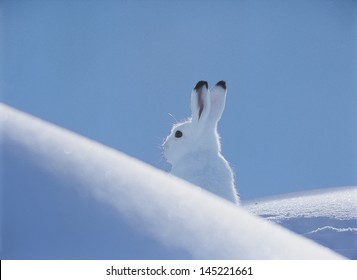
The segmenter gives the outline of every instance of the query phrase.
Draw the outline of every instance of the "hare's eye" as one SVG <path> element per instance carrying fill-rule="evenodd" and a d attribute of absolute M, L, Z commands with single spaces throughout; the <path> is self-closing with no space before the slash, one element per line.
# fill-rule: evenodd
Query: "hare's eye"
<path fill-rule="evenodd" d="M 177 138 L 181 138 L 183 135 L 183 133 L 179 130 L 178 129 L 175 133 L 175 137 Z"/>

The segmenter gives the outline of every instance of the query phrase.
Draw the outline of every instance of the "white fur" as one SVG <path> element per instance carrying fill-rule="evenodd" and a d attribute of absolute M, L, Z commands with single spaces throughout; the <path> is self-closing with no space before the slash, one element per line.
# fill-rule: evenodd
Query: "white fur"
<path fill-rule="evenodd" d="M 206 81 L 200 81 L 193 90 L 191 96 L 191 103 L 192 117 L 186 121 L 174 125 L 169 136 L 168 136 L 163 144 L 165 158 L 172 166 L 171 173 L 203 188 L 215 194 L 238 204 L 239 200 L 234 181 L 234 176 L 229 164 L 221 154 L 220 138 L 217 129 L 217 125 L 222 115 L 225 106 L 226 92 L 225 83 L 222 81 L 209 90 Z M 182 133 L 181 138 L 179 131 Z"/>

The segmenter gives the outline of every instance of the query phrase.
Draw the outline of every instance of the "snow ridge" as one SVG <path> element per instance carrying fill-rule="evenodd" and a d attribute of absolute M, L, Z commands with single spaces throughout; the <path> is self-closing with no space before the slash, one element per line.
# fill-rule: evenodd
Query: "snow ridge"
<path fill-rule="evenodd" d="M 357 187 L 353 186 L 354 187 L 342 187 L 304 192 L 251 201 L 245 203 L 244 206 L 248 211 L 257 215 L 260 215 L 270 220 L 279 221 L 287 219 L 302 217 L 308 218 L 321 217 L 328 217 L 341 220 L 357 220 Z"/>
<path fill-rule="evenodd" d="M 325 226 L 321 228 L 318 228 L 318 229 L 305 233 L 305 235 L 307 235 L 317 233 L 321 231 L 329 230 L 337 232 L 357 232 L 357 228 L 350 228 L 352 227 L 344 228 L 337 228 L 330 226 Z"/>

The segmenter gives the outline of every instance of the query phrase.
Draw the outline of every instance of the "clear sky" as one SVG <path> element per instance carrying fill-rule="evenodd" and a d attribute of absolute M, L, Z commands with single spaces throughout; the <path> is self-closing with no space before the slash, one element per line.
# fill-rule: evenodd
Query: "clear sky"
<path fill-rule="evenodd" d="M 173 120 L 168 113 L 181 121 L 190 115 L 189 104 L 191 90 L 198 80 L 207 80 L 211 85 L 222 79 L 226 80 L 228 88 L 226 109 L 220 123 L 223 151 L 236 173 L 239 191 L 243 200 L 270 195 L 310 189 L 357 184 L 357 38 L 357 0 L 312 0 L 180 1 L 39 1 L 1 0 L 0 5 L 2 16 L 1 45 L 1 99 L 4 103 L 76 132 L 126 153 L 164 170 L 170 170 L 161 154 L 160 145 L 169 132 Z"/>

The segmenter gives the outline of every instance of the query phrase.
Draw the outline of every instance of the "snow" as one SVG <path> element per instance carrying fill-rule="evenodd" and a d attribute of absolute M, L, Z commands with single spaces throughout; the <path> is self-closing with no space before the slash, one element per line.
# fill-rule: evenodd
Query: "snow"
<path fill-rule="evenodd" d="M 267 198 L 246 203 L 246 209 L 251 212 L 257 215 L 264 215 L 271 220 L 281 220 L 295 218 L 303 216 L 307 218 L 322 217 L 328 217 L 341 220 L 357 219 L 357 187 L 341 187 L 337 188 L 333 188 L 297 193 L 270 198 Z"/>
<path fill-rule="evenodd" d="M 342 187 L 296 193 L 258 200 L 246 202 L 244 206 L 247 211 L 279 224 L 297 233 L 313 240 L 351 259 L 357 259 L 357 187 Z"/>
<path fill-rule="evenodd" d="M 2 160 L 2 184 L 1 259 L 8 259 L 342 259 L 341 255 L 275 223 L 285 221 L 279 209 L 284 209 L 284 200 L 275 202 L 267 201 L 243 205 L 246 209 L 237 206 L 208 192 L 115 150 L 4 105 L 0 105 Z M 338 209 L 338 216 L 350 219 L 356 217 L 347 213 L 347 209 Z M 292 217 L 300 217 L 303 208 L 289 210 Z M 352 230 L 341 233 L 354 233 L 354 226 L 350 226 Z M 326 206 L 322 212 L 331 215 Z M 276 206 L 269 211 L 269 203 Z M 265 219 L 275 218 L 274 223 Z M 315 200 L 306 200 L 307 205 Z M 254 216 L 264 214 L 266 218 Z M 319 232 L 329 229 L 321 227 Z M 310 205 L 312 211 L 316 205 Z"/>

